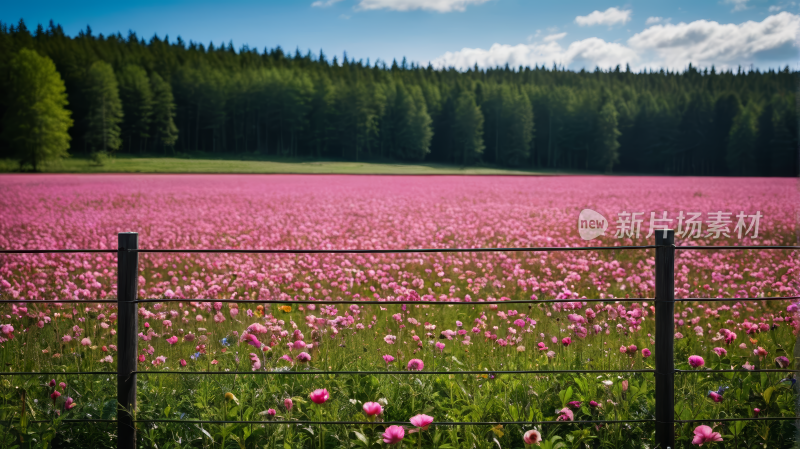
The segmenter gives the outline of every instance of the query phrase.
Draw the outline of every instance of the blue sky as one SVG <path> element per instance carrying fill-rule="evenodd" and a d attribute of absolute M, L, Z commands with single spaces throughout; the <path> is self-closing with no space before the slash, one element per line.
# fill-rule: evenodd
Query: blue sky
<path fill-rule="evenodd" d="M 238 49 L 243 43 L 260 49 L 279 45 L 290 52 L 299 47 L 303 53 L 323 49 L 329 57 L 347 52 L 352 58 L 389 61 L 404 57 L 419 63 L 464 68 L 477 63 L 481 66 L 551 64 L 556 62 L 575 70 L 629 63 L 634 69 L 667 67 L 681 70 L 690 62 L 703 67 L 782 67 L 786 65 L 799 70 L 797 37 L 800 26 L 800 4 L 796 1 L 773 0 L 629 1 L 625 3 L 590 1 L 498 0 L 355 0 L 249 1 L 163 0 L 115 2 L 101 1 L 71 1 L 7 2 L 0 12 L 0 21 L 15 22 L 22 17 L 31 29 L 52 19 L 73 36 L 90 24 L 95 34 L 136 31 L 139 36 L 163 35 L 214 44 L 232 40 Z"/>

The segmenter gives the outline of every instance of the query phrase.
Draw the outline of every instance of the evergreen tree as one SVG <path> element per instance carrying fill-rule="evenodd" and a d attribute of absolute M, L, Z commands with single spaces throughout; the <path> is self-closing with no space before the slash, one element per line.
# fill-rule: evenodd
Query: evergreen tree
<path fill-rule="evenodd" d="M 119 76 L 120 97 L 122 102 L 124 119 L 122 126 L 122 136 L 124 145 L 128 152 L 141 152 L 146 151 L 150 128 L 150 122 L 153 109 L 153 96 L 149 79 L 146 72 L 140 67 L 136 65 L 127 65 L 121 72 Z M 134 140 L 138 144 L 134 147 Z"/>
<path fill-rule="evenodd" d="M 156 73 L 154 73 L 151 78 L 153 98 L 152 129 L 152 134 L 155 140 L 156 150 L 160 147 L 166 152 L 167 149 L 173 148 L 178 138 L 178 130 L 174 122 L 175 114 L 175 105 L 171 86 Z"/>
<path fill-rule="evenodd" d="M 729 137 L 726 158 L 726 162 L 730 173 L 737 176 L 751 176 L 756 174 L 757 168 L 755 153 L 756 147 L 758 111 L 756 104 L 752 101 L 742 108 L 734 118 Z"/>
<path fill-rule="evenodd" d="M 73 123 L 70 112 L 65 108 L 68 104 L 65 86 L 52 60 L 45 56 L 41 56 L 35 51 L 23 48 L 10 61 L 8 74 L 9 86 L 9 106 L 3 118 L 3 136 L 12 148 L 21 166 L 30 165 L 36 172 L 43 163 L 67 157 L 70 138 L 68 132 Z"/>
<path fill-rule="evenodd" d="M 618 162 L 619 154 L 618 150 L 620 145 L 618 139 L 621 133 L 618 131 L 617 112 L 612 102 L 607 102 L 601 109 L 598 117 L 597 132 L 597 148 L 596 155 L 598 167 L 608 173 L 612 171 L 614 165 Z"/>
<path fill-rule="evenodd" d="M 97 61 L 91 65 L 87 75 L 87 81 L 88 85 L 87 94 L 90 103 L 86 139 L 96 154 L 105 152 L 112 153 L 121 146 L 120 129 L 120 124 L 123 118 L 123 112 L 118 90 L 118 84 L 113 69 L 109 64 L 102 61 Z"/>
<path fill-rule="evenodd" d="M 474 96 L 471 92 L 464 90 L 458 97 L 455 103 L 455 107 L 453 123 L 454 147 L 456 152 L 457 162 L 466 165 L 476 162 L 482 154 L 484 149 L 483 134 L 484 117 L 480 109 L 477 105 Z"/>

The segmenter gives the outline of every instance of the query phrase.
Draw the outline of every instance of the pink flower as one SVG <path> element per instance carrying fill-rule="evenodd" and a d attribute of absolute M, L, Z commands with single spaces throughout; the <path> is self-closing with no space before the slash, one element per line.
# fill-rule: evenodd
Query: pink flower
<path fill-rule="evenodd" d="M 642 348 L 642 356 L 643 358 L 647 358 L 651 356 L 651 352 L 648 348 L 644 348 L 643 350 Z"/>
<path fill-rule="evenodd" d="M 312 392 L 309 397 L 315 404 L 322 404 L 326 402 L 329 398 L 329 394 L 327 389 L 317 389 Z"/>
<path fill-rule="evenodd" d="M 704 360 L 701 356 L 695 355 L 693 355 L 689 357 L 688 361 L 690 365 L 694 368 L 696 368 L 700 367 L 704 365 Z"/>
<path fill-rule="evenodd" d="M 444 348 L 445 348 L 445 344 L 444 344 L 440 342 L 436 342 L 435 347 L 441 351 L 439 352 L 443 352 Z"/>
<path fill-rule="evenodd" d="M 216 359 L 211 361 L 211 365 L 217 365 L 218 363 L 218 362 Z"/>
<path fill-rule="evenodd" d="M 562 338 L 561 342 L 564 346 L 568 346 L 570 345 L 572 341 L 570 337 L 566 337 Z"/>
<path fill-rule="evenodd" d="M 407 369 L 410 370 L 420 371 L 424 369 L 424 364 L 422 360 L 418 359 L 412 359 L 408 362 Z"/>
<path fill-rule="evenodd" d="M 276 410 L 271 408 L 267 410 L 267 415 L 271 417 L 274 417 L 276 414 Z"/>
<path fill-rule="evenodd" d="M 758 357 L 760 358 L 766 356 L 768 353 L 764 348 L 759 346 L 758 348 L 753 350 L 754 355 L 760 356 Z"/>
<path fill-rule="evenodd" d="M 293 407 L 293 403 L 291 399 L 292 398 L 288 398 L 284 400 L 284 405 L 287 411 L 291 410 Z"/>
<path fill-rule="evenodd" d="M 88 337 L 81 339 L 81 345 L 85 346 L 89 346 L 91 345 L 91 341 Z"/>
<path fill-rule="evenodd" d="M 187 363 L 185 359 L 180 359 L 180 366 L 183 367 L 187 366 Z"/>
<path fill-rule="evenodd" d="M 564 421 L 573 421 L 574 419 L 574 415 L 572 411 L 568 408 L 566 407 L 559 411 L 559 415 L 557 419 L 557 420 Z"/>
<path fill-rule="evenodd" d="M 394 344 L 396 340 L 396 336 L 391 335 L 387 335 L 382 339 L 388 344 Z"/>
<path fill-rule="evenodd" d="M 523 440 L 526 445 L 531 445 L 536 444 L 538 445 L 542 440 L 540 432 L 533 429 L 526 432 L 523 436 Z"/>
<path fill-rule="evenodd" d="M 537 343 L 538 348 L 540 351 L 544 351 L 548 350 L 548 348 L 544 342 L 541 342 Z"/>
<path fill-rule="evenodd" d="M 63 390 L 62 391 L 66 388 L 67 384 L 63 382 L 59 383 L 59 387 Z"/>
<path fill-rule="evenodd" d="M 429 425 L 433 422 L 434 418 L 428 415 L 423 414 L 419 414 L 414 416 L 410 420 L 411 424 L 422 429 L 423 430 L 427 430 Z"/>
<path fill-rule="evenodd" d="M 166 362 L 166 357 L 162 355 L 155 358 L 152 362 L 153 366 L 157 366 Z"/>
<path fill-rule="evenodd" d="M 384 443 L 390 445 L 398 444 L 402 441 L 405 435 L 405 431 L 403 427 L 394 425 L 388 427 L 382 435 Z"/>
<path fill-rule="evenodd" d="M 140 354 L 138 357 L 138 362 L 145 362 L 146 358 L 145 354 Z"/>
<path fill-rule="evenodd" d="M 364 403 L 363 408 L 364 413 L 368 416 L 373 416 L 380 415 L 383 411 L 382 407 L 379 403 L 373 402 Z"/>
<path fill-rule="evenodd" d="M 56 390 L 52 393 L 51 393 L 50 397 L 53 401 L 55 403 L 59 396 L 60 398 L 61 394 L 61 393 Z"/>
<path fill-rule="evenodd" d="M 301 340 L 297 340 L 292 344 L 293 348 L 293 349 L 298 350 L 304 349 L 306 347 L 306 343 L 305 342 Z"/>
<path fill-rule="evenodd" d="M 383 359 L 387 365 L 395 361 L 395 358 L 392 356 L 387 354 L 383 356 Z"/>
<path fill-rule="evenodd" d="M 576 409 L 579 409 L 581 405 L 581 402 L 579 401 L 572 401 L 568 402 L 568 405 Z"/>
<path fill-rule="evenodd" d="M 758 413 L 759 414 L 761 410 L 758 408 L 754 408 L 753 411 L 755 415 L 755 417 L 758 417 Z"/>
<path fill-rule="evenodd" d="M 177 343 L 179 338 L 173 335 L 165 340 L 171 345 L 173 345 Z"/>
<path fill-rule="evenodd" d="M 260 370 L 262 366 L 261 361 L 258 355 L 254 353 L 249 354 L 252 365 L 251 369 L 254 371 Z"/>
<path fill-rule="evenodd" d="M 49 382 L 49 386 L 51 387 L 55 387 L 56 383 L 56 381 L 57 380 L 53 379 Z"/>
<path fill-rule="evenodd" d="M 589 405 L 592 407 L 597 407 L 600 405 L 595 401 L 593 400 L 589 402 Z"/>
<path fill-rule="evenodd" d="M 723 398 L 723 396 L 713 391 L 709 391 L 709 395 L 707 395 L 717 403 L 722 402 Z"/>
<path fill-rule="evenodd" d="M 69 335 L 65 335 L 62 337 L 62 341 L 65 343 L 68 343 L 72 341 L 72 337 Z"/>
<path fill-rule="evenodd" d="M 723 356 L 727 355 L 727 350 L 724 348 L 720 347 L 716 347 L 712 350 L 720 357 L 724 357 Z"/>
<path fill-rule="evenodd" d="M 68 397 L 65 402 L 65 406 L 66 410 L 69 410 L 76 406 L 73 399 L 74 398 Z"/>
<path fill-rule="evenodd" d="M 301 353 L 297 355 L 296 360 L 301 363 L 305 363 L 310 361 L 311 360 L 311 356 L 307 353 L 305 352 L 301 352 Z"/>
<path fill-rule="evenodd" d="M 749 361 L 742 365 L 742 366 L 744 369 L 752 371 L 756 367 L 753 365 L 749 364 Z"/>
<path fill-rule="evenodd" d="M 692 445 L 699 445 L 701 446 L 706 443 L 714 442 L 723 441 L 723 440 L 719 432 L 713 432 L 713 429 L 711 427 L 704 425 L 699 425 L 694 431 L 694 437 L 692 441 Z"/>

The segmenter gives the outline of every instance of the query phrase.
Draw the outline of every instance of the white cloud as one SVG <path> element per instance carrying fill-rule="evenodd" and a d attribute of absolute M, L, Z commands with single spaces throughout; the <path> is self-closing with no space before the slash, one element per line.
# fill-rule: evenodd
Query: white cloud
<path fill-rule="evenodd" d="M 731 11 L 735 12 L 744 10 L 748 8 L 747 3 L 750 0 L 724 0 L 724 3 L 734 5 L 734 9 Z"/>
<path fill-rule="evenodd" d="M 621 10 L 615 7 L 611 7 L 604 11 L 596 10 L 586 16 L 577 16 L 574 22 L 581 26 L 606 25 L 624 24 L 631 20 L 631 10 Z"/>
<path fill-rule="evenodd" d="M 772 13 L 781 11 L 784 8 L 781 6 L 776 5 L 772 5 L 768 8 L 768 12 Z"/>
<path fill-rule="evenodd" d="M 440 12 L 464 11 L 468 5 L 475 5 L 484 3 L 490 0 L 360 0 L 357 8 L 361 10 L 369 10 L 386 9 L 398 11 L 425 10 Z"/>
<path fill-rule="evenodd" d="M 649 27 L 633 36 L 625 43 L 613 43 L 594 37 L 562 45 L 555 41 L 560 33 L 541 43 L 511 45 L 495 43 L 489 49 L 467 48 L 453 52 L 448 52 L 432 61 L 434 66 L 467 69 L 476 64 L 481 67 L 504 66 L 507 62 L 511 67 L 558 64 L 576 70 L 598 66 L 604 69 L 629 63 L 634 70 L 645 68 L 664 68 L 672 70 L 684 70 L 690 63 L 699 67 L 709 67 L 714 64 L 719 70 L 752 65 L 774 67 L 795 63 L 799 46 L 796 37 L 800 31 L 800 16 L 784 12 L 767 17 L 761 22 L 748 21 L 740 24 L 722 24 L 712 21 L 700 20 L 689 23 L 661 24 Z"/>
<path fill-rule="evenodd" d="M 565 32 L 561 32 L 563 33 L 551 34 L 543 38 L 544 41 L 547 42 L 557 41 L 565 37 L 568 34 Z"/>
<path fill-rule="evenodd" d="M 680 69 L 692 63 L 698 66 L 709 66 L 713 64 L 720 68 L 743 66 L 765 62 L 773 64 L 797 59 L 797 44 L 796 37 L 800 29 L 800 16 L 784 12 L 767 17 L 761 22 L 748 21 L 740 24 L 723 24 L 713 21 L 700 20 L 689 23 L 655 25 L 631 37 L 626 44 L 639 54 L 650 56 L 650 66 L 661 66 Z"/>
<path fill-rule="evenodd" d="M 489 50 L 464 48 L 460 51 L 447 53 L 431 62 L 436 67 L 454 67 L 464 69 L 477 65 L 484 68 L 502 66 L 508 63 L 511 67 L 524 66 L 557 64 L 573 68 L 601 66 L 607 68 L 615 65 L 635 62 L 638 58 L 634 52 L 620 44 L 606 42 L 601 39 L 594 37 L 571 43 L 566 49 L 554 41 L 538 44 L 520 44 L 515 46 L 499 44 L 494 44 Z"/>
<path fill-rule="evenodd" d="M 323 0 L 319 0 L 314 2 L 310 5 L 313 7 L 318 7 L 322 8 L 329 7 L 343 0 L 329 0 L 321 1 Z"/>
<path fill-rule="evenodd" d="M 663 21 L 663 18 L 661 17 L 650 17 L 645 21 L 646 25 L 650 25 L 659 23 Z"/>

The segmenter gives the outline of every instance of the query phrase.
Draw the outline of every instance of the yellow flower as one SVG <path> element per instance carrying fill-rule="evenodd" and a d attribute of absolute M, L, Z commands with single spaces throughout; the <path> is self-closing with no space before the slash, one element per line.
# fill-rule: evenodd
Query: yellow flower
<path fill-rule="evenodd" d="M 280 309 L 284 312 L 288 313 L 292 311 L 292 307 L 287 305 L 283 306 L 281 306 Z"/>

